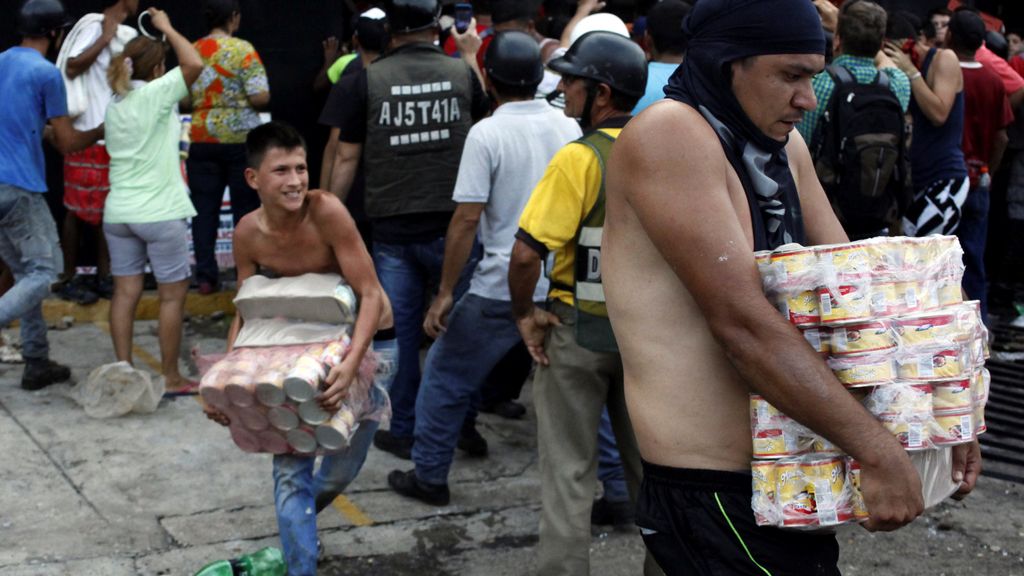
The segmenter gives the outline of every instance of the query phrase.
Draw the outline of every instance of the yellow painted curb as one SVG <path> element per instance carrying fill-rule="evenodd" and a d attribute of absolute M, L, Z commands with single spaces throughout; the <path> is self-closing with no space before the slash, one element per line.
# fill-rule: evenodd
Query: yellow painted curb
<path fill-rule="evenodd" d="M 53 324 L 68 316 L 73 317 L 76 323 L 97 322 L 104 322 L 109 320 L 110 301 L 103 299 L 89 306 L 84 306 L 56 298 L 49 298 L 43 301 L 43 314 L 47 324 Z M 236 312 L 233 303 L 235 291 L 223 291 L 208 295 L 201 295 L 197 293 L 189 293 L 186 298 L 185 309 L 187 316 L 209 316 L 216 312 L 232 315 Z M 159 299 L 155 291 L 146 291 L 140 300 L 136 313 L 136 320 L 157 320 L 159 312 Z"/>

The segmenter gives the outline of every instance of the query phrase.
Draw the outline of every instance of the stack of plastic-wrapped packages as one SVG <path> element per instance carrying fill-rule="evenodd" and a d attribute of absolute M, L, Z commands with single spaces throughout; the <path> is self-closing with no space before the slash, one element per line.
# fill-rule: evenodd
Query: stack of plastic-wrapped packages
<path fill-rule="evenodd" d="M 346 449 L 361 421 L 386 419 L 390 414 L 390 404 L 386 391 L 374 382 L 376 360 L 372 353 L 366 354 L 337 412 L 329 413 L 318 402 L 319 393 L 326 388 L 329 372 L 344 359 L 351 347 L 350 332 L 355 316 L 355 295 L 339 276 L 334 274 L 309 274 L 293 278 L 269 279 L 257 276 L 247 279 L 234 302 L 245 322 L 232 350 L 202 375 L 200 394 L 204 401 L 229 417 L 231 437 L 239 448 L 248 452 L 322 454 Z"/>
<path fill-rule="evenodd" d="M 970 442 L 985 430 L 984 409 L 988 394 L 989 375 L 983 364 L 988 356 L 988 337 L 977 302 L 962 302 L 960 286 L 963 273 L 962 250 L 955 236 L 933 236 L 922 238 L 878 238 L 853 243 L 806 248 L 795 244 L 755 255 L 767 296 L 821 355 L 836 376 L 903 445 L 922 474 L 927 506 L 946 497 L 955 486 L 948 479 L 950 446 Z M 859 488 L 860 474 L 858 463 L 754 394 L 751 398 L 753 453 L 753 507 L 758 524 L 800 528 L 829 526 L 868 518 Z"/>

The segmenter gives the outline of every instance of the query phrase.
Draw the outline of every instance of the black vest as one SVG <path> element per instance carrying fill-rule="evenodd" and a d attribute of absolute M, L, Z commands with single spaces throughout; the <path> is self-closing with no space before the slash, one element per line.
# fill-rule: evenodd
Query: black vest
<path fill-rule="evenodd" d="M 366 212 L 372 219 L 417 213 L 453 211 L 455 207 L 452 196 L 465 139 L 472 124 L 471 112 L 473 72 L 463 61 L 449 57 L 433 45 L 420 43 L 402 46 L 367 68 L 368 105 L 366 139 L 363 152 L 366 178 Z"/>

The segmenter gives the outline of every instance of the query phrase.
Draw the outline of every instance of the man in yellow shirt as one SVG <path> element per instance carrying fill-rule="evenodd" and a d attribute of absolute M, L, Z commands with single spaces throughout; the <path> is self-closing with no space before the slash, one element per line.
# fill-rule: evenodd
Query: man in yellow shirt
<path fill-rule="evenodd" d="M 597 432 L 602 409 L 607 404 L 625 467 L 631 494 L 635 497 L 640 477 L 640 461 L 623 396 L 623 367 L 606 313 L 600 271 L 600 250 L 604 213 L 604 168 L 614 142 L 646 86 L 646 63 L 642 49 L 627 39 L 610 32 L 591 32 L 578 39 L 564 56 L 548 65 L 562 76 L 560 88 L 565 93 L 566 115 L 580 118 L 586 135 L 557 152 L 524 209 L 512 254 L 509 279 L 513 310 L 519 329 L 530 352 L 539 365 L 532 385 L 537 414 L 542 494 L 538 570 L 539 575 L 589 575 L 590 514 L 597 469 Z M 553 252 L 549 311 L 534 306 L 532 295 L 541 271 L 541 262 Z"/>

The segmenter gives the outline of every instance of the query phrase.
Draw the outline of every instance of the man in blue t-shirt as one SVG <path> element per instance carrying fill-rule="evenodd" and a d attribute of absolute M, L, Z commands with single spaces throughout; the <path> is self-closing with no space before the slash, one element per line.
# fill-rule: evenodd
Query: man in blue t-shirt
<path fill-rule="evenodd" d="M 686 39 L 682 30 L 682 21 L 690 11 L 691 4 L 682 0 L 662 0 L 650 9 L 647 16 L 647 28 L 644 42 L 650 56 L 647 83 L 645 93 L 631 113 L 635 116 L 650 105 L 664 97 L 664 89 L 670 77 L 683 61 L 686 48 Z"/>
<path fill-rule="evenodd" d="M 84 132 L 75 131 L 67 111 L 65 87 L 59 70 L 46 59 L 46 55 L 55 53 L 70 22 L 60 0 L 27 0 L 18 13 L 18 31 L 22 38 L 21 44 L 0 54 L 0 98 L 5 104 L 0 110 L 0 256 L 15 276 L 15 285 L 0 298 L 0 328 L 20 318 L 25 369 L 21 385 L 24 389 L 37 390 L 70 377 L 69 369 L 49 360 L 49 351 L 41 304 L 63 265 L 56 227 L 45 199 L 46 187 L 42 141 L 45 137 L 62 153 L 83 149 L 103 136 L 103 126 Z"/>

